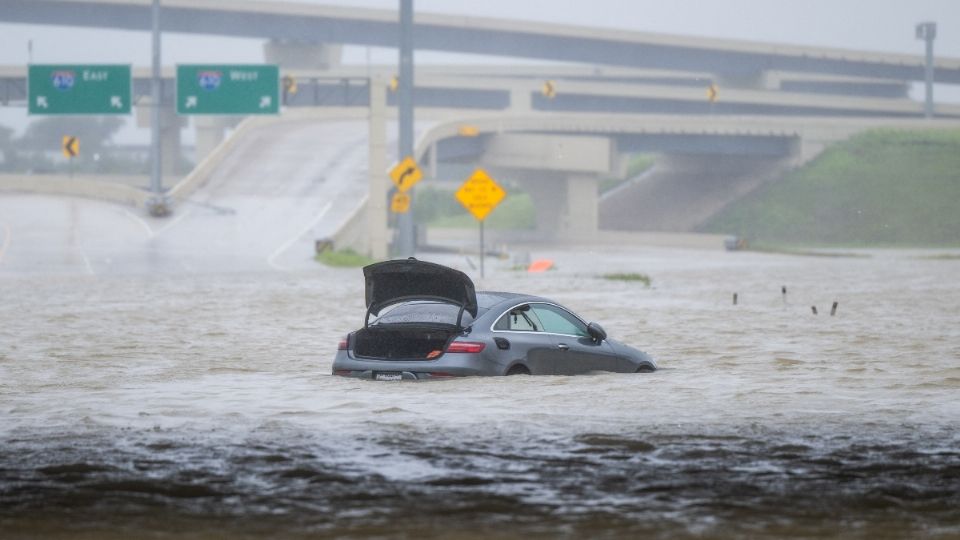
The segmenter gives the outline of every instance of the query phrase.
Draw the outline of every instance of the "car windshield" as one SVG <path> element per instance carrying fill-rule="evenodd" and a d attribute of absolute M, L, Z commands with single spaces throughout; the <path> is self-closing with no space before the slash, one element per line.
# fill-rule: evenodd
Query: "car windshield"
<path fill-rule="evenodd" d="M 370 324 L 372 325 L 425 323 L 446 324 L 455 325 L 460 307 L 450 303 L 427 301 L 412 301 L 397 304 L 384 308 Z M 474 319 L 469 313 L 464 312 L 461 324 L 465 327 L 471 325 Z"/>

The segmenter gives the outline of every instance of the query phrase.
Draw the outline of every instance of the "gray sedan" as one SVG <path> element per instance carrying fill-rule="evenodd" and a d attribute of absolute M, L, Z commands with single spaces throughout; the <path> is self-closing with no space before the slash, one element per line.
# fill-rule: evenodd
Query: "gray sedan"
<path fill-rule="evenodd" d="M 599 371 L 629 373 L 656 371 L 657 365 L 648 354 L 609 338 L 599 324 L 586 322 L 564 306 L 542 297 L 504 292 L 475 292 L 473 283 L 465 273 L 438 264 L 409 259 L 382 262 L 365 267 L 367 314 L 363 328 L 352 332 L 341 341 L 333 365 L 333 375 L 380 380 L 415 380 L 477 375 L 555 374 L 568 375 Z"/>

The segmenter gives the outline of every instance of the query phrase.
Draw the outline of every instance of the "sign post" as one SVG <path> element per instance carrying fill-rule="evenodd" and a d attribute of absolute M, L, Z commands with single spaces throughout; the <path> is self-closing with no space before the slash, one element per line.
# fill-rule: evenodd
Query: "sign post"
<path fill-rule="evenodd" d="M 461 186 L 455 194 L 455 198 L 479 221 L 480 245 L 480 257 L 481 279 L 485 275 L 484 265 L 484 253 L 485 249 L 484 234 L 484 221 L 487 216 L 506 196 L 506 192 L 482 169 L 478 168 Z"/>
<path fill-rule="evenodd" d="M 32 115 L 122 115 L 131 113 L 131 69 L 129 65 L 98 64 L 84 65 L 64 64 L 46 65 L 29 65 L 28 70 L 28 113 Z"/>
<path fill-rule="evenodd" d="M 237 115 L 260 114 L 279 114 L 280 96 L 279 69 L 277 65 L 177 65 L 176 88 L 176 110 L 179 115 L 213 115 L 218 114 Z"/>

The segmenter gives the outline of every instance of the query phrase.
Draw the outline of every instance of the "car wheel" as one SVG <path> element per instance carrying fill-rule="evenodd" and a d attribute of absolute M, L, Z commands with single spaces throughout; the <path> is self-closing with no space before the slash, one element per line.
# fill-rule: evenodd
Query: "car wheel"
<path fill-rule="evenodd" d="M 521 364 L 518 364 L 513 366 L 508 370 L 506 374 L 507 376 L 518 375 L 530 375 L 529 369 L 525 366 Z"/>
<path fill-rule="evenodd" d="M 650 373 L 655 371 L 654 367 L 648 364 L 642 364 L 637 368 L 636 373 Z"/>

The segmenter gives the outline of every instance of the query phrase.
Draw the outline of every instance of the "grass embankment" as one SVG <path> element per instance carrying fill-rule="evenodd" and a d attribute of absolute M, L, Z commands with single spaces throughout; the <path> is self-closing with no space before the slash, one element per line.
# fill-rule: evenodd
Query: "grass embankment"
<path fill-rule="evenodd" d="M 609 274 L 605 274 L 601 276 L 603 279 L 615 281 L 637 282 L 641 283 L 646 287 L 650 287 L 651 283 L 651 279 L 648 275 L 640 273 L 611 273 Z"/>
<path fill-rule="evenodd" d="M 729 206 L 701 227 L 701 231 L 740 235 L 754 246 L 815 245 L 871 246 L 960 246 L 960 212 L 957 205 L 960 200 L 960 130 L 893 131 L 889 130 L 873 130 L 853 137 L 828 149 L 815 160 Z"/>
<path fill-rule="evenodd" d="M 328 266 L 337 267 L 362 267 L 377 262 L 366 256 L 359 254 L 349 248 L 335 251 L 331 249 L 325 250 L 319 253 L 315 256 L 315 260 Z"/>

